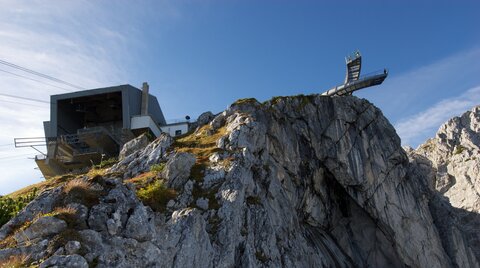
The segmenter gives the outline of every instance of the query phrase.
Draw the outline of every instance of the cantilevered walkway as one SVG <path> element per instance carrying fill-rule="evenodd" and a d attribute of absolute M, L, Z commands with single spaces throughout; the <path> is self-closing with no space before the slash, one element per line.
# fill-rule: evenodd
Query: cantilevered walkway
<path fill-rule="evenodd" d="M 385 80 L 388 75 L 387 69 L 383 69 L 382 71 L 373 72 L 363 76 L 360 76 L 361 66 L 361 55 L 359 51 L 356 51 L 353 55 L 346 57 L 346 64 L 347 70 L 345 80 L 343 84 L 330 89 L 321 94 L 327 96 L 334 96 L 351 95 L 355 91 L 364 88 L 379 85 Z"/>

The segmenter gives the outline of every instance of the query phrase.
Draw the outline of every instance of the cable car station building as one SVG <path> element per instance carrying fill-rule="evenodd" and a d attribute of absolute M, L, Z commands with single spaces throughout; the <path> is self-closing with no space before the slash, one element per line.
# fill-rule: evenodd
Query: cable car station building
<path fill-rule="evenodd" d="M 130 85 L 125 85 L 81 91 L 51 96 L 51 106 L 50 121 L 44 122 L 44 127 L 47 149 L 47 153 L 42 156 L 37 156 L 35 160 L 44 177 L 48 178 L 90 166 L 94 163 L 98 163 L 103 158 L 116 157 L 124 144 L 137 136 L 147 132 L 153 137 L 158 137 L 164 130 L 172 136 L 184 134 L 188 128 L 188 122 L 178 123 L 167 125 L 160 106 L 155 96 L 149 94 L 148 84 L 144 83 L 141 90 Z"/>

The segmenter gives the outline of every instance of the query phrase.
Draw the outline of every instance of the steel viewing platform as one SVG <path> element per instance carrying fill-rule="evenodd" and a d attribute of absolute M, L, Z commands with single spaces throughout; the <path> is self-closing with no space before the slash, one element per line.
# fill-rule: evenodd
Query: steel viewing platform
<path fill-rule="evenodd" d="M 343 84 L 332 88 L 321 94 L 325 96 L 334 96 L 351 95 L 353 92 L 363 88 L 369 87 L 382 84 L 388 75 L 388 71 L 389 70 L 385 69 L 364 75 L 360 77 L 361 67 L 361 55 L 359 51 L 356 51 L 353 55 L 346 57 L 346 64 L 347 70 L 345 80 Z"/>

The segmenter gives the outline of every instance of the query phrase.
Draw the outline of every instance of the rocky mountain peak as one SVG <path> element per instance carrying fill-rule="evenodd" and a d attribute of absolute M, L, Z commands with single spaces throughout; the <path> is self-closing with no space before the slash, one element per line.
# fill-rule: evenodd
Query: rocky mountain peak
<path fill-rule="evenodd" d="M 82 175 L 58 178 L 19 214 L 0 228 L 1 249 L 0 260 L 6 260 L 13 256 L 27 256 L 25 263 L 41 263 L 40 267 L 66 266 L 79 267 L 187 267 L 470 267 L 479 267 L 475 236 L 458 220 L 460 213 L 434 188 L 438 169 L 421 150 L 404 152 L 394 129 L 379 109 L 367 101 L 350 96 L 342 97 L 302 96 L 280 97 L 261 103 L 254 99 L 240 99 L 218 115 L 203 115 L 196 131 L 175 139 L 165 134 L 147 144 L 142 136 L 125 145 L 120 161 L 107 170 L 94 170 Z M 56 226 L 43 232 L 46 226 Z"/>

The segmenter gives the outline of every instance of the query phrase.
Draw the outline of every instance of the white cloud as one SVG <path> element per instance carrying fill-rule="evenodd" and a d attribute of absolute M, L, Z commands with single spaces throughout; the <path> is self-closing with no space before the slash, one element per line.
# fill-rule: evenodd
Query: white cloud
<path fill-rule="evenodd" d="M 383 85 L 376 90 L 366 90 L 358 94 L 374 102 L 393 123 L 404 145 L 418 146 L 429 138 L 434 136 L 440 125 L 453 116 L 459 115 L 474 106 L 480 104 L 478 89 L 480 82 L 480 60 L 480 48 L 477 47 L 459 52 L 455 54 L 413 69 L 407 72 L 398 74 L 393 69 Z"/>
<path fill-rule="evenodd" d="M 480 86 L 466 91 L 466 92 L 457 97 L 442 100 L 424 111 L 407 118 L 400 120 L 398 123 L 394 124 L 398 134 L 402 139 L 402 143 L 406 145 L 411 144 L 415 146 L 418 145 L 419 137 L 423 138 L 430 135 L 430 136 L 445 122 L 453 116 L 458 116 L 475 106 L 480 104 Z"/>
<path fill-rule="evenodd" d="M 133 80 L 131 75 L 134 63 L 140 62 L 133 58 L 136 51 L 142 49 L 144 38 L 142 31 L 146 19 L 156 22 L 155 29 L 160 31 L 165 21 L 170 19 L 174 20 L 180 18 L 179 10 L 170 1 L 155 1 L 152 5 L 134 4 L 129 1 L 93 1 L 80 0 L 74 1 L 44 1 L 0 0 L 0 59 L 46 74 L 88 89 L 129 83 Z M 30 148 L 17 149 L 4 145 L 13 143 L 13 137 L 43 137 L 43 121 L 49 120 L 49 105 L 0 96 L 0 121 L 2 125 L 0 135 L 0 195 L 8 193 L 20 188 L 42 180 L 41 175 L 32 159 L 27 159 L 39 153 Z M 0 71 L 0 93 L 20 96 L 48 101 L 50 95 L 64 93 L 64 90 L 16 77 Z M 38 78 L 0 64 L 0 69 L 38 79 Z M 77 90 L 58 83 L 58 86 L 71 90 Z M 55 82 L 44 80 L 51 84 Z"/>
<path fill-rule="evenodd" d="M 96 8 L 94 3 L 83 1 L 28 1 L 0 1 L 0 55 L 0 59 L 61 79 L 86 88 L 92 88 L 127 83 L 128 76 L 123 63 L 129 60 L 127 50 L 129 43 L 125 35 L 130 33 L 127 27 L 123 28 L 107 11 Z M 42 122 L 49 120 L 49 105 L 0 96 L 0 120 L 2 127 L 0 134 L 0 169 L 2 173 L 0 177 L 0 195 L 8 193 L 41 180 L 41 172 L 33 169 L 37 166 L 31 158 L 38 153 L 30 148 L 15 149 L 11 145 L 14 137 L 44 137 Z M 24 79 L 0 71 L 0 93 L 38 99 L 48 101 L 51 94 L 66 93 L 63 90 Z M 0 69 L 38 79 L 42 79 L 0 64 Z M 55 85 L 71 90 L 76 89 L 60 84 Z M 47 83 L 54 84 L 52 81 L 42 80 Z"/>

